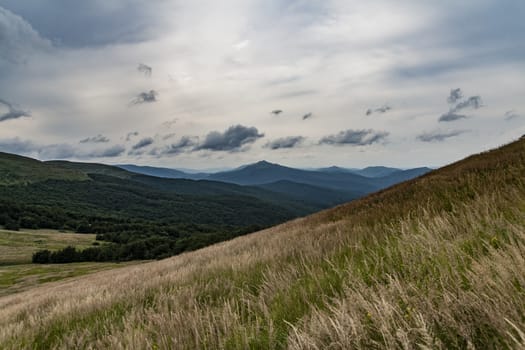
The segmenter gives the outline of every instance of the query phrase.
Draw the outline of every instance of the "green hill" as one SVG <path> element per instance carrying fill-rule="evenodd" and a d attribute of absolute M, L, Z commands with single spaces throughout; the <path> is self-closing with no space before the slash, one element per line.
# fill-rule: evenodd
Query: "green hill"
<path fill-rule="evenodd" d="M 156 262 L 93 274 L 68 281 L 44 285 L 26 292 L 0 298 L 0 343 L 5 349 L 94 348 L 159 349 L 351 349 L 500 349 L 525 348 L 525 141 L 521 140 L 492 151 L 473 156 L 409 182 L 398 185 L 345 205 L 197 251 Z"/>
<path fill-rule="evenodd" d="M 58 168 L 50 164 L 33 159 L 7 153 L 0 152 L 0 185 L 8 185 L 25 184 L 42 181 L 50 179 L 69 181 L 84 181 L 89 179 L 86 174 L 75 169 Z"/>
<path fill-rule="evenodd" d="M 113 260 L 125 260 L 163 257 L 198 248 L 320 210 L 324 207 L 316 202 L 304 202 L 289 196 L 255 187 L 249 187 L 210 181 L 202 181 L 167 179 L 135 174 L 116 167 L 99 164 L 58 161 L 42 162 L 28 158 L 2 153 L 0 159 L 0 225 L 8 229 L 55 229 L 98 234 L 98 239 L 113 242 L 115 246 L 93 248 L 89 256 L 81 259 L 108 261 Z"/>

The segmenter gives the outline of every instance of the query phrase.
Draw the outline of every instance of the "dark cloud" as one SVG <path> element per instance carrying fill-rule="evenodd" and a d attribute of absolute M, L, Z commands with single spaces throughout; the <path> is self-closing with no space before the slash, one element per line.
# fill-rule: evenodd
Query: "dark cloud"
<path fill-rule="evenodd" d="M 479 96 L 472 96 L 467 99 L 468 100 L 462 101 L 460 102 L 455 105 L 452 110 L 455 112 L 463 109 L 468 108 L 478 109 L 483 106 L 482 104 L 481 97 Z"/>
<path fill-rule="evenodd" d="M 176 137 L 176 133 L 168 133 L 170 134 L 163 135 L 162 138 L 163 140 L 167 140 L 174 137 L 175 135 Z"/>
<path fill-rule="evenodd" d="M 423 142 L 441 142 L 449 138 L 458 136 L 466 132 L 468 132 L 464 130 L 457 130 L 453 131 L 450 131 L 446 132 L 440 131 L 436 131 L 428 133 L 424 133 L 418 136 L 417 135 L 417 139 Z"/>
<path fill-rule="evenodd" d="M 139 132 L 137 131 L 132 131 L 134 132 L 129 132 L 126 136 L 126 141 L 130 141 L 132 137 L 140 135 L 139 134 Z"/>
<path fill-rule="evenodd" d="M 230 126 L 225 132 L 212 131 L 208 134 L 203 142 L 194 149 L 197 150 L 227 151 L 237 151 L 241 149 L 241 147 L 245 146 L 254 142 L 258 139 L 264 137 L 255 127 L 247 127 L 240 125 Z"/>
<path fill-rule="evenodd" d="M 34 52 L 50 49 L 52 46 L 50 42 L 40 36 L 26 20 L 10 11 L 0 6 L 0 62 L 5 61 L 11 63 L 24 63 Z"/>
<path fill-rule="evenodd" d="M 374 113 L 385 113 L 392 109 L 393 108 L 387 105 L 383 105 L 383 106 L 375 108 L 371 108 L 367 109 L 366 113 L 364 113 L 368 116 Z"/>
<path fill-rule="evenodd" d="M 30 113 L 25 111 L 19 110 L 15 108 L 8 102 L 4 100 L 0 99 L 0 106 L 3 106 L 8 110 L 4 112 L 0 109 L 0 122 L 25 117 L 30 117 Z"/>
<path fill-rule="evenodd" d="M 83 1 L 57 0 L 22 1 L 18 0 L 0 0 L 2 6 L 26 19 L 34 28 L 44 36 L 51 39 L 61 46 L 74 47 L 101 46 L 116 43 L 130 43 L 144 41 L 160 33 L 162 24 L 158 17 L 159 13 L 163 13 L 164 1 L 153 2 L 147 6 L 140 0 Z"/>
<path fill-rule="evenodd" d="M 447 98 L 447 102 L 450 104 L 454 104 L 459 100 L 463 98 L 463 94 L 460 88 L 455 88 L 457 89 L 451 89 L 449 96 Z"/>
<path fill-rule="evenodd" d="M 504 117 L 506 121 L 508 121 L 522 117 L 520 115 L 515 112 L 517 111 L 511 110 L 506 112 L 505 111 Z"/>
<path fill-rule="evenodd" d="M 154 143 L 154 139 L 150 137 L 148 137 L 141 139 L 139 142 L 132 146 L 133 151 L 134 150 L 137 150 L 148 146 Z"/>
<path fill-rule="evenodd" d="M 178 142 L 174 143 L 171 144 L 162 150 L 161 150 L 160 154 L 163 155 L 174 155 L 182 153 L 188 150 L 192 147 L 197 146 L 197 138 L 188 136 L 183 136 Z"/>
<path fill-rule="evenodd" d="M 347 145 L 345 144 L 362 146 L 380 142 L 380 141 L 385 140 L 389 133 L 387 132 L 375 131 L 371 129 L 361 130 L 354 130 L 350 129 L 348 130 L 339 132 L 338 134 L 330 135 L 323 137 L 319 142 L 319 144 L 340 145 Z"/>
<path fill-rule="evenodd" d="M 468 116 L 455 113 L 452 111 L 450 111 L 446 113 L 442 115 L 441 115 L 438 121 L 441 122 L 449 122 L 467 118 L 467 117 Z"/>
<path fill-rule="evenodd" d="M 100 150 L 97 150 L 85 153 L 83 157 L 91 158 L 106 157 L 116 157 L 122 155 L 125 151 L 126 150 L 124 146 L 120 145 L 115 145 L 108 148 Z"/>
<path fill-rule="evenodd" d="M 447 102 L 451 105 L 448 113 L 442 114 L 438 120 L 440 122 L 449 122 L 467 118 L 467 116 L 456 112 L 463 110 L 467 108 L 478 109 L 483 107 L 481 97 L 477 95 L 468 97 L 467 99 L 463 100 L 463 93 L 460 88 L 451 89 L 449 96 L 447 98 Z"/>
<path fill-rule="evenodd" d="M 310 112 L 308 113 L 304 115 L 303 114 L 302 120 L 305 120 L 311 118 L 313 115 L 314 114 Z"/>
<path fill-rule="evenodd" d="M 156 96 L 157 98 L 158 93 L 154 90 L 150 90 L 149 92 L 143 92 L 139 94 L 136 98 L 132 100 L 130 104 L 132 105 L 136 105 L 146 103 L 152 103 L 157 101 Z"/>
<path fill-rule="evenodd" d="M 110 141 L 109 138 L 106 137 L 100 134 L 97 135 L 92 137 L 90 137 L 86 138 L 79 141 L 79 143 L 106 143 Z"/>
<path fill-rule="evenodd" d="M 286 148 L 294 148 L 298 146 L 303 142 L 304 138 L 305 137 L 299 136 L 289 136 L 291 137 L 286 137 L 277 139 L 266 143 L 264 147 L 273 150 L 281 149 Z"/>
<path fill-rule="evenodd" d="M 137 68 L 137 70 L 145 75 L 145 76 L 150 77 L 152 74 L 152 67 L 149 66 L 145 64 L 141 63 L 140 63 Z"/>

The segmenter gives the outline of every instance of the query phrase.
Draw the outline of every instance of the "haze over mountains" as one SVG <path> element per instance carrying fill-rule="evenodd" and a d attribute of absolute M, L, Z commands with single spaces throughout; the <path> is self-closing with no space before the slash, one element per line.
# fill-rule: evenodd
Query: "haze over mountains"
<path fill-rule="evenodd" d="M 360 169 L 350 169 L 338 167 L 333 167 L 310 170 L 297 169 L 265 161 L 255 163 L 243 166 L 232 170 L 214 173 L 189 173 L 174 169 L 132 165 L 117 165 L 119 167 L 133 172 L 152 176 L 170 178 L 203 179 L 243 185 L 265 185 L 265 188 L 280 188 L 279 192 L 283 191 L 283 187 L 276 184 L 300 184 L 304 187 L 308 185 L 320 188 L 342 191 L 344 193 L 351 193 L 355 196 L 360 196 L 424 174 L 432 169 L 424 167 L 405 170 L 394 168 L 377 166 Z"/>

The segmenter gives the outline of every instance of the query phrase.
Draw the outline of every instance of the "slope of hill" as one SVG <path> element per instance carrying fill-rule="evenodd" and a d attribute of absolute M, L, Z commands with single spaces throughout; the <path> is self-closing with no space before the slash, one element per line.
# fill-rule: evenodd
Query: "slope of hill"
<path fill-rule="evenodd" d="M 64 169 L 58 169 L 46 163 L 37 161 L 38 160 L 6 153 L 0 152 L 0 185 L 7 185 L 24 184 L 46 180 L 50 179 L 70 181 L 82 181 L 88 179 L 86 174 L 76 170 Z"/>
<path fill-rule="evenodd" d="M 100 239 L 113 242 L 116 246 L 93 248 L 90 256 L 81 259 L 106 261 L 111 260 L 125 260 L 164 257 L 200 247 L 314 212 L 326 207 L 316 202 L 307 202 L 279 193 L 255 187 L 247 187 L 219 182 L 167 179 L 135 174 L 119 168 L 101 164 L 80 163 L 59 161 L 42 162 L 18 156 L 3 154 L 0 158 L 0 175 L 4 179 L 0 184 L 0 225 L 13 230 L 21 228 L 42 228 L 61 229 L 99 234 Z"/>
<path fill-rule="evenodd" d="M 0 298 L 0 344 L 7 349 L 87 348 L 168 349 L 224 348 L 229 349 L 352 349 L 467 348 L 476 349 L 525 347 L 525 179 L 525 139 L 492 151 L 483 153 L 348 204 L 250 235 L 158 262 L 98 273 L 68 281 L 45 285 L 30 291 Z"/>

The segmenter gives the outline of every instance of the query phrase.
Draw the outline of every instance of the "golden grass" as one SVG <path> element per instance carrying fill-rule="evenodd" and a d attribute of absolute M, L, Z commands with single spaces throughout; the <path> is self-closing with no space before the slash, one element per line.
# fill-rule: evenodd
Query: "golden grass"
<path fill-rule="evenodd" d="M 24 292 L 0 298 L 0 344 L 7 349 L 31 348 L 36 349 L 280 349 L 379 349 L 524 348 L 525 341 L 525 139 L 484 154 L 474 156 L 423 177 L 342 206 L 260 232 L 172 258 L 49 284 Z"/>

